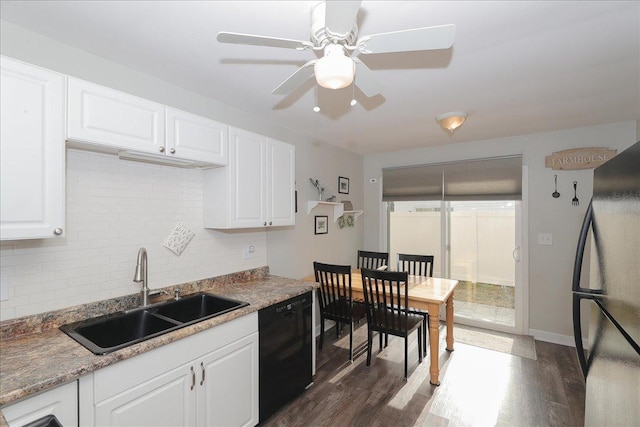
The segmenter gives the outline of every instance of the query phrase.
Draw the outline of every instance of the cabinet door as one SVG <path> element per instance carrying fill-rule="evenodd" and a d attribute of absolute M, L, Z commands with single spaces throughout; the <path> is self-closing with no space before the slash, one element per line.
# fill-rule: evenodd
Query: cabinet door
<path fill-rule="evenodd" d="M 295 146 L 274 140 L 268 140 L 267 149 L 267 181 L 269 190 L 267 199 L 268 219 L 268 224 L 274 226 L 295 225 L 294 199 L 295 183 Z"/>
<path fill-rule="evenodd" d="M 171 108 L 166 108 L 166 145 L 167 155 L 222 166 L 228 164 L 227 148 L 228 126 L 206 118 Z"/>
<path fill-rule="evenodd" d="M 67 138 L 73 141 L 90 143 L 150 153 L 163 153 L 165 148 L 164 107 L 159 104 L 114 90 L 77 79 L 69 78 L 68 87 L 68 101 Z"/>
<path fill-rule="evenodd" d="M 42 418 L 48 415 L 54 415 L 63 426 L 68 427 L 78 427 L 78 390 L 77 381 L 72 382 L 3 408 L 2 412 L 8 423 L 9 427 L 20 427 Z"/>
<path fill-rule="evenodd" d="M 200 372 L 199 382 L 198 399 L 198 426 L 255 426 L 258 422 L 258 334 L 254 333 L 205 356 L 197 361 Z"/>
<path fill-rule="evenodd" d="M 96 404 L 95 408 L 96 426 L 129 426 L 142 427 L 173 426 L 195 426 L 197 384 L 194 379 L 196 374 L 193 364 L 188 364 L 170 371 Z"/>
<path fill-rule="evenodd" d="M 266 153 L 266 138 L 260 135 L 234 128 L 229 129 L 229 203 L 230 225 L 235 228 L 252 227 L 262 227 L 266 225 L 266 194 L 267 190 L 265 169 L 266 165 L 265 159 Z"/>
<path fill-rule="evenodd" d="M 3 240 L 56 237 L 62 235 L 64 228 L 65 189 L 64 184 L 65 170 L 64 115 L 64 76 L 3 57 L 0 61 L 1 67 L 0 90 L 1 105 L 0 130 L 0 156 L 2 176 L 0 183 L 0 216 L 1 226 L 0 233 Z"/>

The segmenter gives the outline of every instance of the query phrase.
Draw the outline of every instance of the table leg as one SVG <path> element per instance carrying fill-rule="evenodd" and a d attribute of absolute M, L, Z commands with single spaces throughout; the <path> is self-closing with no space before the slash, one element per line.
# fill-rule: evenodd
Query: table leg
<path fill-rule="evenodd" d="M 429 326 L 430 363 L 430 383 L 433 385 L 440 385 L 439 378 L 439 304 L 429 304 L 428 308 Z"/>
<path fill-rule="evenodd" d="M 449 297 L 446 302 L 446 327 L 447 331 L 446 340 L 446 348 L 449 352 L 454 350 L 454 338 L 453 334 L 454 314 L 454 303 L 453 292 Z"/>

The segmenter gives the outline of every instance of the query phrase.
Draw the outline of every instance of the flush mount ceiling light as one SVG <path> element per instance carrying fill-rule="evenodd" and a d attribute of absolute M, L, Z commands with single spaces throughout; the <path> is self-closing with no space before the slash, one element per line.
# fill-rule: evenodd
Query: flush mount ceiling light
<path fill-rule="evenodd" d="M 446 131 L 452 137 L 455 131 L 455 130 L 459 128 L 465 121 L 468 116 L 468 114 L 464 112 L 449 112 L 437 116 L 436 121 L 444 131 Z"/>
<path fill-rule="evenodd" d="M 333 89 L 339 89 L 347 87 L 353 82 L 355 70 L 355 64 L 353 60 L 345 54 L 344 48 L 340 45 L 336 44 L 330 44 L 325 47 L 324 56 L 315 62 L 314 71 L 317 83 L 324 88 Z"/>

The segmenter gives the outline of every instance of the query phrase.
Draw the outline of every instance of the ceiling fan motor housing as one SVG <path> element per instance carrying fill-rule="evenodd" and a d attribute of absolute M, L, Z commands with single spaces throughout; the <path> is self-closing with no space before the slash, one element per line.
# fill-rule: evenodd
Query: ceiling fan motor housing
<path fill-rule="evenodd" d="M 323 46 L 328 43 L 338 43 L 344 45 L 352 45 L 357 39 L 358 28 L 356 23 L 354 22 L 353 26 L 349 33 L 345 34 L 332 33 L 330 29 L 325 26 L 326 16 L 326 2 L 321 2 L 311 8 L 311 41 L 317 46 Z"/>

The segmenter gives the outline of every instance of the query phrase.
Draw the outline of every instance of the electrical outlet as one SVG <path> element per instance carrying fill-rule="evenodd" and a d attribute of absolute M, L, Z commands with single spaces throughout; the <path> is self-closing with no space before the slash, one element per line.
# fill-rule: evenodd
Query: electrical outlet
<path fill-rule="evenodd" d="M 543 245 L 551 245 L 553 244 L 552 233 L 538 233 L 538 244 Z"/>
<path fill-rule="evenodd" d="M 244 246 L 243 247 L 243 259 L 252 259 L 255 252 L 255 246 L 253 245 L 246 245 Z"/>

